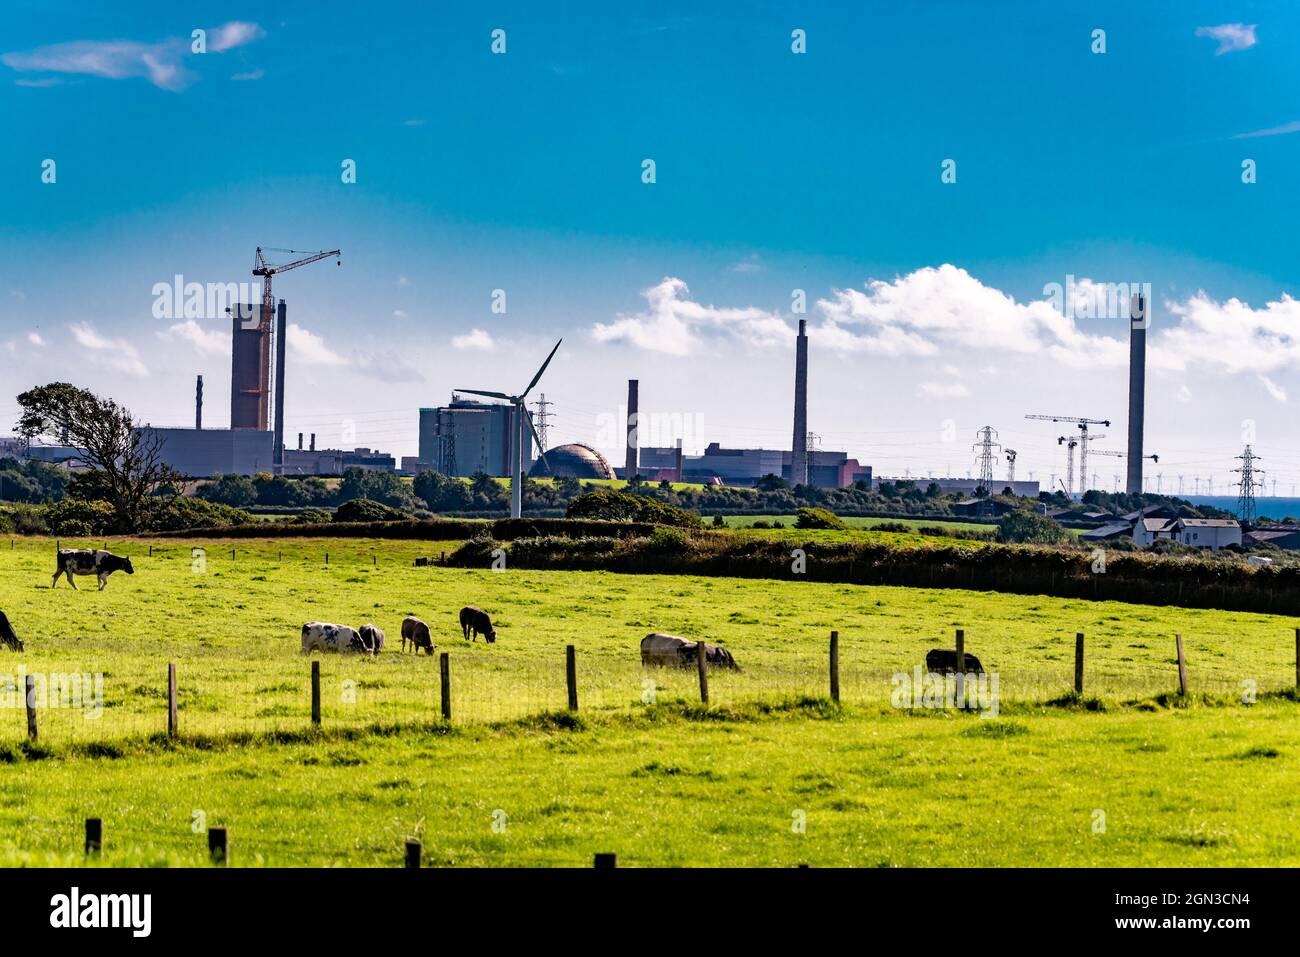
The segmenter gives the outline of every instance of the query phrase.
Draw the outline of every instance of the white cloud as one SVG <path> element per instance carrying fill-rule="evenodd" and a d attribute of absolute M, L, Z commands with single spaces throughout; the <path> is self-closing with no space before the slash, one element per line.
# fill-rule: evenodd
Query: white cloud
<path fill-rule="evenodd" d="M 731 271 L 739 273 L 756 273 L 762 270 L 762 266 L 757 254 L 753 254 L 746 259 L 733 264 L 730 268 Z"/>
<path fill-rule="evenodd" d="M 134 346 L 122 339 L 110 339 L 99 334 L 90 322 L 78 322 L 68 326 L 76 341 L 83 349 L 96 354 L 96 360 L 111 369 L 131 376 L 146 377 L 149 373 Z"/>
<path fill-rule="evenodd" d="M 1245 133 L 1237 134 L 1232 138 L 1236 139 L 1243 139 L 1284 135 L 1300 132 L 1300 121 L 1292 121 L 1276 127 L 1267 128 Z"/>
<path fill-rule="evenodd" d="M 1192 365 L 1220 368 L 1230 373 L 1251 372 L 1262 374 L 1293 369 L 1300 360 L 1300 303 L 1285 293 L 1279 301 L 1269 301 L 1257 310 L 1235 298 L 1222 302 L 1211 300 L 1203 291 L 1199 291 L 1183 303 L 1166 303 L 1166 309 L 1179 319 L 1177 325 L 1157 332 L 1154 341 L 1148 345 L 1148 359 L 1155 366 L 1181 371 Z M 1153 319 L 1153 329 L 1159 329 L 1159 315 Z"/>
<path fill-rule="evenodd" d="M 231 344 L 229 334 L 216 329 L 205 329 L 196 320 L 190 319 L 170 326 L 156 334 L 163 339 L 188 343 L 201 353 L 216 356 L 229 355 Z"/>
<path fill-rule="evenodd" d="M 1256 31 L 1257 24 L 1246 25 L 1241 23 L 1230 23 L 1213 26 L 1198 27 L 1195 32 L 1196 36 L 1212 38 L 1219 41 L 1216 55 L 1252 48 L 1257 42 Z"/>
<path fill-rule="evenodd" d="M 667 277 L 657 285 L 642 291 L 649 308 L 639 313 L 621 315 L 611 323 L 596 323 L 591 330 L 597 342 L 626 342 L 642 349 L 676 355 L 687 355 L 696 350 L 703 334 L 719 334 L 731 336 L 751 345 L 759 347 L 789 343 L 794 331 L 778 314 L 755 307 L 721 308 L 699 304 L 688 298 L 689 290 L 685 282 L 677 278 Z"/>
<path fill-rule="evenodd" d="M 190 54 L 190 39 L 168 38 L 154 43 L 122 40 L 106 41 L 74 41 L 50 45 L 24 52 L 10 52 L 0 55 L 0 62 L 20 73 L 49 73 L 93 76 L 106 79 L 144 78 L 158 88 L 174 92 L 185 88 L 194 77 L 182 64 Z M 241 21 L 232 21 L 209 31 L 208 49 L 219 54 L 266 35 L 258 25 Z M 35 80 L 21 80 L 26 85 L 45 85 L 53 78 L 42 78 Z"/>
<path fill-rule="evenodd" d="M 331 366 L 335 367 L 347 365 L 346 359 L 328 347 L 323 338 L 295 323 L 290 323 L 287 328 L 287 342 L 293 360 L 308 365 Z"/>
<path fill-rule="evenodd" d="M 1261 383 L 1272 398 L 1277 401 L 1283 403 L 1287 402 L 1287 395 L 1284 389 L 1279 386 L 1266 376 L 1261 374 L 1257 377 Z"/>
<path fill-rule="evenodd" d="M 394 317 L 402 319 L 408 318 L 408 315 L 406 311 L 401 309 L 395 309 L 393 312 Z"/>
<path fill-rule="evenodd" d="M 410 281 L 408 277 L 404 275 L 399 275 L 397 281 L 397 285 L 400 287 L 406 287 L 410 285 Z"/>
<path fill-rule="evenodd" d="M 453 337 L 452 344 L 454 348 L 462 350 L 472 350 L 489 351 L 495 348 L 495 342 L 489 333 L 479 328 L 474 328 L 469 333 Z"/>
<path fill-rule="evenodd" d="M 256 81 L 264 78 L 264 71 L 260 68 L 251 71 L 236 73 L 230 78 L 234 81 L 243 82 Z"/>
<path fill-rule="evenodd" d="M 970 390 L 963 384 L 959 382 L 950 382 L 940 383 L 928 381 L 920 384 L 919 389 L 920 394 L 933 398 L 962 398 L 970 396 Z"/>
<path fill-rule="evenodd" d="M 1186 404 L 1192 401 L 1193 396 L 1191 391 L 1186 384 L 1182 384 L 1179 388 L 1176 394 L 1176 398 L 1178 402 Z"/>
<path fill-rule="evenodd" d="M 42 347 L 46 344 L 44 339 L 38 332 L 32 331 L 27 334 L 27 341 L 31 344 L 38 347 Z"/>
<path fill-rule="evenodd" d="M 266 33 L 258 24 L 244 21 L 232 21 L 208 31 L 208 51 L 220 53 L 242 46 L 264 37 Z"/>

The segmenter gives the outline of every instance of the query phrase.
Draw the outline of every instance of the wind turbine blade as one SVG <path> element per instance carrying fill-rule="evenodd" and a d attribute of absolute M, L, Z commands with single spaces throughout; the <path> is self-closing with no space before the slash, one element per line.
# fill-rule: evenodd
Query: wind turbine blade
<path fill-rule="evenodd" d="M 454 389 L 453 392 L 458 392 L 513 401 L 514 397 L 498 392 L 463 389 Z"/>
<path fill-rule="evenodd" d="M 527 387 L 520 396 L 520 398 L 526 397 L 540 379 L 563 340 L 561 338 L 557 343 Z"/>
<path fill-rule="evenodd" d="M 522 413 L 527 421 L 534 437 L 537 443 L 538 453 L 548 473 L 551 472 L 544 453 L 542 440 L 530 415 L 520 406 Z"/>

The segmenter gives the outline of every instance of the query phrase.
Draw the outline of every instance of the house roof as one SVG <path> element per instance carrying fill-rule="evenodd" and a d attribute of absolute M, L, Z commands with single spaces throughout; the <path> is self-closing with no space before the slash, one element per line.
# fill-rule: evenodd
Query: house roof
<path fill-rule="evenodd" d="M 1150 516 L 1163 514 L 1171 517 L 1176 514 L 1174 509 L 1169 506 L 1157 504 L 1145 507 L 1137 511 L 1131 512 L 1122 516 L 1123 519 L 1129 522 L 1135 522 L 1140 518 L 1144 518 Z"/>
<path fill-rule="evenodd" d="M 1170 518 L 1144 518 L 1142 521 L 1143 527 L 1150 532 L 1156 532 L 1165 531 L 1171 529 L 1175 523 L 1175 520 Z"/>
<path fill-rule="evenodd" d="M 1183 518 L 1177 520 L 1178 524 L 1187 527 L 1215 527 L 1236 528 L 1240 527 L 1238 521 L 1226 519 L 1207 519 Z"/>
<path fill-rule="evenodd" d="M 1115 523 L 1099 527 L 1085 532 L 1080 535 L 1080 539 L 1095 540 L 1110 538 L 1129 533 L 1131 529 L 1130 524 L 1121 522 L 1123 523 Z"/>

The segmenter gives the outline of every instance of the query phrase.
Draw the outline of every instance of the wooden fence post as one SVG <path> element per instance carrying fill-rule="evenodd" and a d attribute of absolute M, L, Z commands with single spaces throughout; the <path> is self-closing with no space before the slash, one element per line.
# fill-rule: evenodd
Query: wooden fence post
<path fill-rule="evenodd" d="M 570 711 L 576 712 L 578 708 L 576 673 L 575 646 L 569 643 L 566 647 L 566 678 L 568 694 L 568 707 Z"/>
<path fill-rule="evenodd" d="M 1181 634 L 1176 634 L 1176 641 L 1177 657 L 1179 680 L 1179 693 L 1184 697 L 1187 693 L 1187 680 L 1183 640 Z"/>
<path fill-rule="evenodd" d="M 85 854 L 98 853 L 102 850 L 102 818 L 86 818 L 85 823 L 85 845 L 84 850 Z"/>
<path fill-rule="evenodd" d="M 168 738 L 175 738 L 178 733 L 178 696 L 176 663 L 170 662 L 168 666 Z"/>
<path fill-rule="evenodd" d="M 955 679 L 956 684 L 955 691 L 956 704 L 958 709 L 964 709 L 966 705 L 964 688 L 965 682 L 966 667 L 964 647 L 964 629 L 957 629 L 955 636 L 956 663 L 957 667 Z"/>
<path fill-rule="evenodd" d="M 405 861 L 405 867 L 409 869 L 419 869 L 421 865 L 422 844 L 419 840 L 406 840 L 405 848 L 406 852 Z"/>
<path fill-rule="evenodd" d="M 1295 629 L 1296 647 L 1296 689 L 1300 693 L 1300 627 Z"/>
<path fill-rule="evenodd" d="M 1084 686 L 1084 634 L 1080 632 L 1076 634 L 1075 659 L 1075 671 L 1074 684 L 1076 694 L 1082 695 Z"/>
<path fill-rule="evenodd" d="M 709 703 L 709 696 L 707 670 L 706 647 L 704 639 L 697 640 L 697 662 L 701 699 L 702 703 L 707 707 Z"/>
<path fill-rule="evenodd" d="M 311 669 L 311 719 L 313 725 L 320 726 L 321 722 L 320 668 L 320 661 L 313 661 Z"/>
<path fill-rule="evenodd" d="M 833 702 L 838 704 L 840 700 L 839 667 L 839 650 L 838 631 L 832 630 L 830 637 L 830 653 L 829 657 L 830 677 L 830 692 Z"/>
<path fill-rule="evenodd" d="M 25 679 L 25 704 L 29 739 L 35 743 L 38 737 L 37 717 L 35 703 L 35 676 L 27 675 Z"/>
<path fill-rule="evenodd" d="M 443 720 L 451 721 L 451 698 L 449 653 L 443 652 L 440 656 L 441 709 Z"/>
<path fill-rule="evenodd" d="M 617 866 L 617 855 L 614 853 L 595 853 L 593 865 L 595 869 L 615 869 Z"/>
<path fill-rule="evenodd" d="M 208 829 L 208 842 L 210 858 L 215 865 L 224 866 L 228 860 L 227 831 L 225 827 L 213 827 Z"/>

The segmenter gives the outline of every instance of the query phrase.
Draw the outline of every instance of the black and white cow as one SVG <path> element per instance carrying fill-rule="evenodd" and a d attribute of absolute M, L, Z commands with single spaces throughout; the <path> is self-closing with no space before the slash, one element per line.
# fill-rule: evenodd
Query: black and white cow
<path fill-rule="evenodd" d="M 464 638 L 468 640 L 475 640 L 479 634 L 483 634 L 489 644 L 496 641 L 496 632 L 487 613 L 480 608 L 473 606 L 464 606 L 460 612 L 460 621 Z"/>
<path fill-rule="evenodd" d="M 348 653 L 365 653 L 369 651 L 359 632 L 348 626 L 318 622 L 309 622 L 302 626 L 302 654 L 309 654 L 314 651 Z"/>
<path fill-rule="evenodd" d="M 18 638 L 4 612 L 0 610 L 0 644 L 10 647 L 13 651 L 23 651 L 24 647 L 23 642 Z"/>
<path fill-rule="evenodd" d="M 697 662 L 698 642 L 675 636 L 659 633 L 653 633 L 646 636 L 641 643 L 641 655 L 643 665 L 654 665 L 684 667 L 694 666 Z M 705 644 L 705 659 L 707 664 L 739 670 L 737 663 L 729 651 L 722 647 Z"/>
<path fill-rule="evenodd" d="M 130 575 L 135 574 L 130 559 L 117 556 L 105 550 L 61 550 L 57 550 L 57 570 L 53 577 L 51 588 L 55 587 L 60 576 L 66 576 L 69 585 L 76 589 L 74 576 L 96 575 L 101 592 L 106 586 L 108 578 L 113 572 L 124 571 Z"/>
<path fill-rule="evenodd" d="M 377 656 L 381 653 L 384 645 L 385 637 L 384 631 L 371 623 L 367 623 L 360 628 L 359 633 L 363 644 L 370 653 Z"/>

